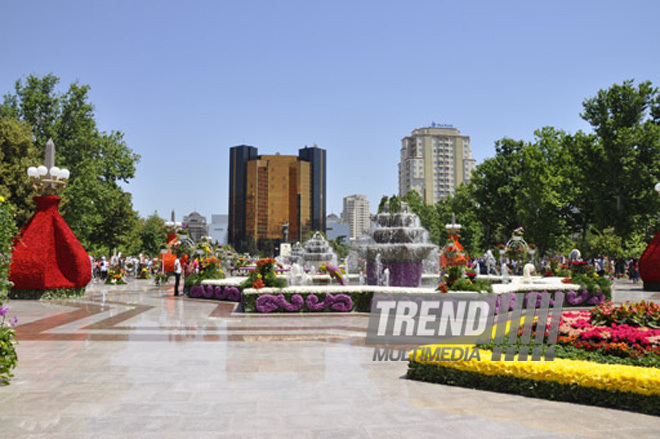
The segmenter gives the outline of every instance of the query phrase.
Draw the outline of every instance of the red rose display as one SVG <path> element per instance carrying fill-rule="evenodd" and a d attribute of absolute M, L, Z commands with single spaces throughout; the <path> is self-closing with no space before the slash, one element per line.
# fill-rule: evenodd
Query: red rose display
<path fill-rule="evenodd" d="M 14 284 L 14 289 L 21 290 L 44 290 L 74 288 L 81 288 L 87 285 L 91 279 L 91 264 L 88 255 L 60 214 L 58 208 L 61 198 L 54 196 L 33 197 L 37 205 L 36 212 L 15 238 L 9 278 Z"/>
<path fill-rule="evenodd" d="M 654 237 L 643 252 L 639 261 L 639 274 L 644 283 L 646 289 L 657 290 L 660 285 L 660 232 L 654 236 Z"/>

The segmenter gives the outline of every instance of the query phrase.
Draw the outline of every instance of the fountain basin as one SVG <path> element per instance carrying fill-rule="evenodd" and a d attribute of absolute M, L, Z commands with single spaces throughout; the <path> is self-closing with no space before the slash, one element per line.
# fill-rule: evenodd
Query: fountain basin
<path fill-rule="evenodd" d="M 389 280 L 391 286 L 410 287 L 416 287 L 420 285 L 424 266 L 423 262 L 436 247 L 434 244 L 411 243 L 389 243 L 387 244 L 372 244 L 367 247 L 367 282 L 371 285 L 378 285 L 379 270 L 377 260 L 378 255 L 380 255 L 380 273 L 388 268 L 390 275 Z"/>

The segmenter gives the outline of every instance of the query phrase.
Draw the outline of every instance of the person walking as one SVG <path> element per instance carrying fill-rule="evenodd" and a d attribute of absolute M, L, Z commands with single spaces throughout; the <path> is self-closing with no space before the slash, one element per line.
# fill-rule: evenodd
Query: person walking
<path fill-rule="evenodd" d="M 107 277 L 109 268 L 108 263 L 108 262 L 105 256 L 103 256 L 102 255 L 100 268 L 101 278 L 102 281 L 105 281 Z"/>
<path fill-rule="evenodd" d="M 174 273 L 175 279 L 174 292 L 174 296 L 179 296 L 179 288 L 182 269 L 181 263 L 179 257 L 177 256 L 174 263 Z"/>

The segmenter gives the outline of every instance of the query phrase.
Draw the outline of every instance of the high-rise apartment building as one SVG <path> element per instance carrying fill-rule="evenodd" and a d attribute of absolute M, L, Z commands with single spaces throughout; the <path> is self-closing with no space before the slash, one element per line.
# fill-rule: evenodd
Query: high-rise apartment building
<path fill-rule="evenodd" d="M 457 186 L 470 180 L 476 162 L 472 157 L 470 147 L 470 138 L 461 134 L 459 130 L 450 125 L 438 125 L 433 123 L 431 127 L 416 129 L 412 131 L 411 135 L 402 139 L 399 169 L 399 193 L 403 196 L 409 191 L 414 189 L 421 195 L 426 204 L 434 204 L 441 199 L 454 194 Z"/>
<path fill-rule="evenodd" d="M 343 202 L 342 220 L 350 225 L 350 235 L 351 239 L 356 239 L 369 230 L 371 226 L 370 211 L 369 203 L 366 196 L 358 194 L 344 197 Z"/>
<path fill-rule="evenodd" d="M 299 149 L 299 156 L 275 155 L 258 155 L 258 150 L 252 146 L 241 145 L 230 148 L 230 179 L 228 241 L 237 249 L 243 251 L 248 247 L 251 240 L 260 248 L 266 240 L 283 242 L 285 233 L 289 242 L 301 241 L 305 233 L 314 230 L 325 231 L 325 150 L 316 147 Z M 317 218 L 320 212 L 322 220 Z"/>

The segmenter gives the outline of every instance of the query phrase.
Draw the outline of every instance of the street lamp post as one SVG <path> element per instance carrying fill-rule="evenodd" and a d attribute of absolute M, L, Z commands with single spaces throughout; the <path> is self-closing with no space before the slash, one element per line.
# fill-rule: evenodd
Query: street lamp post
<path fill-rule="evenodd" d="M 55 155 L 55 146 L 53 140 L 49 139 L 45 147 L 45 164 L 37 167 L 28 167 L 27 172 L 28 176 L 32 178 L 35 188 L 44 196 L 48 196 L 55 195 L 63 189 L 66 185 L 66 181 L 70 176 L 70 171 L 67 169 L 61 169 L 54 165 Z"/>

